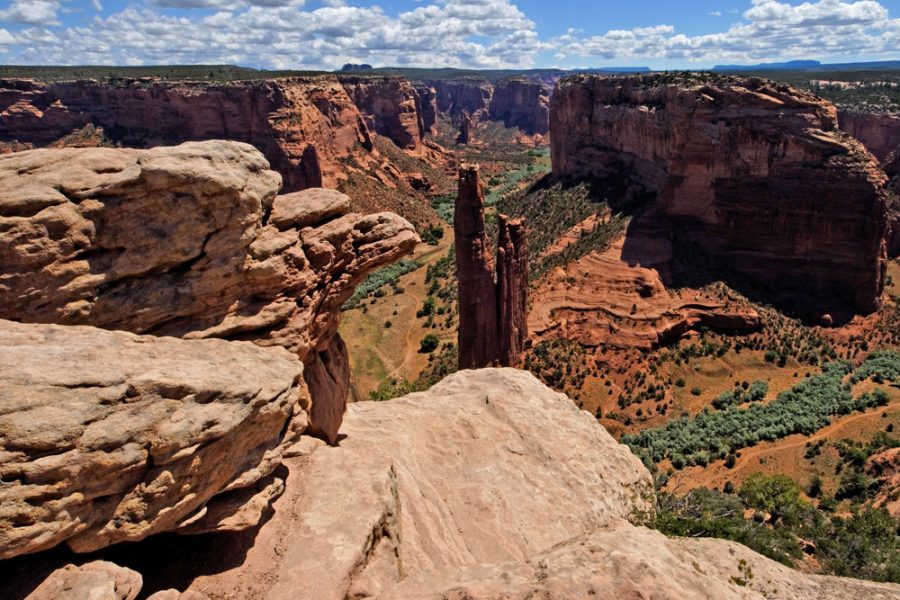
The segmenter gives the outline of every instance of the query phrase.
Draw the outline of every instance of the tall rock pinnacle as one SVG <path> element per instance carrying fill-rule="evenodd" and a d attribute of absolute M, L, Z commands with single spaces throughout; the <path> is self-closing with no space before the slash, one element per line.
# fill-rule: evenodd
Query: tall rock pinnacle
<path fill-rule="evenodd" d="M 517 363 L 523 350 L 527 333 L 526 307 L 527 273 L 527 255 L 524 223 L 520 220 L 511 220 L 503 214 L 498 217 L 499 235 L 496 264 L 488 249 L 484 216 L 484 198 L 477 165 L 462 164 L 459 170 L 459 190 L 455 208 L 454 228 L 459 295 L 459 369 L 481 368 L 494 365 L 509 366 Z"/>

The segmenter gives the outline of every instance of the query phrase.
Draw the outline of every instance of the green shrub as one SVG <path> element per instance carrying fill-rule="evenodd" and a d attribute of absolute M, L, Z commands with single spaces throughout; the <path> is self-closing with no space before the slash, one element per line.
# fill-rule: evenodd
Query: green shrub
<path fill-rule="evenodd" d="M 440 344 L 440 340 L 436 335 L 432 334 L 428 334 L 420 341 L 420 346 L 419 353 L 430 353 L 437 349 Z"/>

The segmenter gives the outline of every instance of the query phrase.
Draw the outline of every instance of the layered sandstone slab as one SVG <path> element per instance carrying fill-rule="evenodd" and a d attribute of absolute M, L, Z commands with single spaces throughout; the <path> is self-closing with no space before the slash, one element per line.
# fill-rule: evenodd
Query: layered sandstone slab
<path fill-rule="evenodd" d="M 216 598 L 230 594 L 274 600 L 299 598 L 332 599 L 380 597 L 400 581 L 432 571 L 505 561 L 521 561 L 583 532 L 627 518 L 635 511 L 646 509 L 652 489 L 650 475 L 637 458 L 566 397 L 547 388 L 529 373 L 504 368 L 457 372 L 428 391 L 392 401 L 351 403 L 341 431 L 345 436 L 336 447 L 320 446 L 309 456 L 287 461 L 291 473 L 285 494 L 276 501 L 274 517 L 260 529 L 242 567 L 198 578 L 190 587 Z"/>
<path fill-rule="evenodd" d="M 900 597 L 900 586 L 844 578 L 806 575 L 764 557 L 739 544 L 711 539 L 667 538 L 659 532 L 634 526 L 620 521 L 537 554 L 527 560 L 440 570 L 412 577 L 377 598 L 381 600 L 442 600 L 446 598 L 464 598 L 468 600 L 530 600 L 534 598 L 618 600 L 625 598 L 652 598 L 656 600 L 762 600 L 766 598 L 780 598 L 788 600 L 843 600 L 853 598 L 876 600 L 893 600 Z"/>
<path fill-rule="evenodd" d="M 661 227 L 632 223 L 627 234 L 617 239 L 605 250 L 590 253 L 550 272 L 539 281 L 528 317 L 528 327 L 534 339 L 569 339 L 587 347 L 608 347 L 649 350 L 677 341 L 685 335 L 705 328 L 729 332 L 748 332 L 758 330 L 761 325 L 759 315 L 747 304 L 736 299 L 718 298 L 704 292 L 671 285 L 673 252 L 672 244 Z M 590 231 L 596 218 L 591 218 L 548 250 L 550 254 L 563 251 L 567 241 L 574 243 L 582 231 Z"/>
<path fill-rule="evenodd" d="M 623 179 L 656 197 L 651 206 L 669 217 L 673 225 L 728 266 L 768 288 L 790 296 L 812 314 L 853 311 L 870 312 L 878 307 L 885 277 L 886 177 L 862 145 L 837 129 L 837 109 L 814 95 L 764 80 L 692 75 L 688 76 L 650 75 L 626 77 L 575 76 L 561 80 L 551 102 L 551 129 L 553 168 L 557 176 Z"/>
<path fill-rule="evenodd" d="M 210 538 L 208 547 L 169 545 L 172 557 L 164 563 L 170 575 L 209 597 L 338 600 L 349 598 L 396 599 L 598 598 L 606 600 L 647 597 L 676 600 L 713 598 L 843 600 L 847 598 L 900 598 L 900 586 L 809 575 L 787 568 L 732 542 L 702 539 L 671 539 L 627 521 L 652 506 L 651 475 L 626 447 L 616 443 L 588 412 L 579 411 L 568 398 L 550 390 L 528 373 L 509 369 L 489 369 L 456 373 L 428 391 L 392 401 L 354 403 L 348 411 L 343 438 L 337 447 L 311 445 L 286 462 L 289 472 L 285 493 L 276 501 L 273 517 L 252 534 Z M 167 586 L 154 572 L 143 572 L 149 590 Z M 200 550 L 205 554 L 201 565 L 191 559 Z"/>
<path fill-rule="evenodd" d="M 216 503 L 266 480 L 281 461 L 291 419 L 301 415 L 302 367 L 296 356 L 280 348 L 261 348 L 251 343 L 144 336 L 89 327 L 25 324 L 0 320 L 0 480 L 0 559 L 35 552 L 65 543 L 78 552 L 88 552 L 123 541 L 137 541 L 155 533 L 186 527 L 209 512 L 226 518 L 236 511 L 217 512 Z M 259 514 L 254 518 L 236 530 L 257 524 Z"/>
<path fill-rule="evenodd" d="M 28 80 L 0 80 L 0 140 L 16 147 L 23 145 L 43 147 L 87 126 L 102 126 L 105 136 L 123 146 L 142 148 L 213 139 L 226 139 L 250 143 L 261 150 L 274 169 L 282 174 L 286 191 L 324 186 L 334 187 L 348 167 L 341 160 L 351 156 L 362 166 L 376 168 L 384 161 L 373 155 L 372 130 L 389 137 L 403 148 L 419 149 L 421 137 L 413 87 L 403 79 L 390 77 L 370 78 L 348 77 L 346 82 L 334 75 L 225 83 L 130 80 L 101 81 L 87 80 L 45 84 Z"/>
<path fill-rule="evenodd" d="M 130 569 L 118 566 L 110 562 L 97 560 L 80 566 L 70 564 L 53 572 L 28 596 L 26 600 L 135 600 L 142 586 L 142 578 L 140 574 Z"/>
<path fill-rule="evenodd" d="M 315 431 L 332 442 L 336 437 L 347 386 L 343 343 L 334 341 L 340 307 L 367 274 L 412 251 L 418 239 L 410 223 L 392 213 L 350 214 L 348 197 L 330 190 L 312 189 L 276 197 L 281 181 L 262 155 L 250 145 L 234 142 L 214 141 L 145 150 L 95 148 L 27 151 L 0 157 L 0 318 L 26 322 L 82 324 L 156 335 L 249 340 L 265 346 L 281 346 L 295 353 L 308 367 L 306 377 L 324 385 L 331 381 L 338 385 L 310 409 Z"/>

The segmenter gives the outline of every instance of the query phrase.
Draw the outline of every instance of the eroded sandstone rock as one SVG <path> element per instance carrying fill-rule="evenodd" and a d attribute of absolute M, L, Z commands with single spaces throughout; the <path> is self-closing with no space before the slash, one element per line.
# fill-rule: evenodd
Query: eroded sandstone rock
<path fill-rule="evenodd" d="M 527 306 L 528 262 L 524 223 L 520 220 L 511 220 L 503 214 L 498 217 L 499 236 L 496 261 L 491 257 L 485 230 L 484 211 L 484 196 L 478 166 L 466 164 L 459 168 L 459 189 L 455 207 L 454 226 L 456 261 L 459 299 L 458 360 L 460 369 L 481 368 L 487 366 L 512 366 L 520 360 L 528 335 L 526 310 Z"/>
<path fill-rule="evenodd" d="M 764 557 L 739 544 L 713 539 L 667 538 L 658 532 L 619 521 L 530 557 L 527 561 L 505 562 L 434 571 L 411 577 L 379 596 L 378 600 L 435 600 L 449 598 L 464 598 L 468 600 L 529 600 L 534 598 L 620 600 L 624 598 L 651 598 L 661 600 L 762 600 L 766 598 L 781 598 L 793 600 L 842 600 L 852 598 L 892 600 L 900 596 L 900 587 L 846 578 L 807 575 Z"/>
<path fill-rule="evenodd" d="M 209 510 L 223 519 L 229 515 L 213 509 L 217 494 L 247 489 L 268 476 L 280 464 L 289 422 L 300 409 L 302 366 L 294 355 L 280 348 L 261 348 L 249 342 L 231 343 L 221 340 L 183 340 L 84 327 L 28 324 L 0 321 L 0 478 L 0 559 L 40 551 L 65 542 L 78 553 L 92 551 L 118 542 L 140 540 L 152 534 L 191 526 L 191 522 Z"/>
<path fill-rule="evenodd" d="M 347 436 L 335 447 L 319 446 L 302 469 L 289 460 L 288 491 L 276 502 L 274 519 L 263 526 L 242 568 L 191 586 L 212 596 L 227 589 L 242 597 L 335 599 L 377 597 L 403 579 L 438 569 L 485 563 L 524 560 L 571 537 L 646 509 L 651 486 L 649 473 L 625 446 L 617 444 L 593 418 L 525 372 L 505 368 L 458 372 L 426 392 L 387 402 L 351 403 L 341 432 Z"/>
<path fill-rule="evenodd" d="M 215 337 L 285 347 L 310 366 L 311 376 L 327 371 L 337 387 L 318 396 L 320 406 L 312 409 L 314 430 L 333 443 L 346 395 L 346 369 L 321 369 L 318 363 L 340 364 L 343 345 L 335 340 L 340 307 L 367 273 L 412 251 L 418 239 L 410 223 L 390 213 L 363 215 L 348 212 L 348 197 L 334 191 L 313 189 L 277 197 L 281 178 L 252 146 L 235 142 L 214 141 L 143 150 L 96 148 L 28 151 L 0 157 L 0 317 L 18 321 L 93 325 L 105 328 L 194 339 Z"/>
<path fill-rule="evenodd" d="M 135 600 L 142 586 L 142 576 L 133 570 L 118 566 L 110 562 L 97 560 L 78 566 L 70 564 L 55 571 L 27 596 L 26 600 Z"/>
<path fill-rule="evenodd" d="M 862 145 L 837 129 L 837 111 L 832 105 L 811 94 L 760 79 L 711 76 L 686 76 L 680 80 L 664 74 L 626 77 L 573 76 L 560 81 L 551 103 L 551 144 L 554 173 L 559 176 L 623 179 L 655 197 L 643 200 L 669 217 L 673 226 L 731 268 L 761 285 L 785 295 L 812 315 L 873 311 L 878 307 L 885 277 L 886 177 Z"/>
<path fill-rule="evenodd" d="M 340 81 L 350 97 L 366 118 L 369 129 L 394 141 L 399 147 L 414 151 L 421 146 L 425 128 L 420 116 L 418 100 L 419 96 L 408 81 L 400 77 L 382 76 L 377 77 L 369 76 L 363 77 L 341 76 Z"/>

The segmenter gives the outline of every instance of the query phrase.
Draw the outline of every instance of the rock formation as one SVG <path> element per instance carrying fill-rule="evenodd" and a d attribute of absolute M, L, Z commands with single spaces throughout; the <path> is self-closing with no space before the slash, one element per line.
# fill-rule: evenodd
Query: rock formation
<path fill-rule="evenodd" d="M 539 82 L 534 82 L 523 79 L 508 79 L 497 83 L 494 88 L 489 110 L 489 119 L 501 121 L 508 127 L 517 127 L 527 134 L 547 134 L 549 129 L 549 111 L 550 89 L 546 86 Z"/>
<path fill-rule="evenodd" d="M 419 112 L 422 124 L 422 131 L 426 133 L 434 133 L 437 120 L 438 111 L 437 104 L 437 92 L 434 87 L 427 85 L 420 85 L 416 87 L 418 99 Z"/>
<path fill-rule="evenodd" d="M 466 115 L 476 124 L 483 120 L 501 121 L 508 127 L 518 127 L 527 135 L 546 135 L 549 129 L 549 100 L 553 86 L 539 80 L 518 77 L 494 82 L 479 78 L 464 78 L 444 80 L 431 80 L 420 83 L 417 88 L 422 98 L 433 99 L 436 113 L 442 114 L 462 127 Z M 430 122 L 427 116 L 424 122 Z"/>
<path fill-rule="evenodd" d="M 250 143 L 262 151 L 273 168 L 282 175 L 286 192 L 325 185 L 332 188 L 350 166 L 340 161 L 352 156 L 362 167 L 379 168 L 383 160 L 373 155 L 372 130 L 389 137 L 403 148 L 416 149 L 421 142 L 413 88 L 402 78 L 322 75 L 314 77 L 224 83 L 148 81 L 144 80 L 76 81 L 45 84 L 26 80 L 0 80 L 0 141 L 20 146 L 44 147 L 90 124 L 102 127 L 105 135 L 122 146 L 142 148 L 213 139 L 226 139 Z"/>
<path fill-rule="evenodd" d="M 588 347 L 651 350 L 677 341 L 686 335 L 704 328 L 726 332 L 752 332 L 762 327 L 759 315 L 745 303 L 672 284 L 672 265 L 674 250 L 664 222 L 632 221 L 626 233 L 616 239 L 606 249 L 592 252 L 553 270 L 538 280 L 528 318 L 528 328 L 533 340 L 567 339 Z M 548 249 L 547 254 L 560 253 L 596 225 L 596 218 L 583 224 Z"/>
<path fill-rule="evenodd" d="M 310 414 L 313 430 L 332 442 L 336 437 L 347 386 L 346 350 L 336 336 L 339 308 L 368 273 L 412 251 L 418 239 L 410 223 L 390 213 L 363 215 L 349 213 L 349 198 L 335 191 L 314 189 L 276 197 L 281 181 L 257 149 L 237 142 L 212 141 L 151 150 L 82 149 L 36 150 L 0 156 L 0 317 L 23 322 L 86 324 L 147 334 L 254 341 L 262 346 L 284 346 L 306 363 L 306 379 L 318 392 Z"/>
<path fill-rule="evenodd" d="M 498 342 L 498 364 L 502 366 L 512 366 L 518 363 L 525 348 L 525 343 L 528 338 L 527 315 L 527 292 L 529 283 L 528 270 L 528 256 L 524 221 L 520 219 L 513 219 L 501 214 L 498 218 L 498 238 L 496 268 L 496 283 Z"/>
<path fill-rule="evenodd" d="M 649 207 L 666 215 L 673 226 L 729 267 L 812 315 L 870 312 L 878 307 L 885 277 L 886 177 L 868 152 L 857 142 L 837 129 L 836 108 L 816 96 L 768 81 L 704 75 L 647 75 L 627 77 L 574 76 L 561 80 L 551 102 L 551 146 L 554 174 L 560 177 L 590 177 L 626 179 L 635 187 L 656 196 Z"/>
<path fill-rule="evenodd" d="M 46 579 L 28 596 L 27 600 L 135 600 L 142 586 L 142 576 L 133 570 L 118 566 L 110 562 L 99 560 L 87 563 L 79 567 L 71 564 L 55 571 Z"/>
<path fill-rule="evenodd" d="M 498 217 L 499 236 L 495 274 L 494 262 L 489 251 L 484 218 L 484 197 L 477 165 L 462 165 L 459 170 L 459 191 L 455 207 L 454 226 L 459 305 L 459 369 L 471 369 L 494 365 L 509 366 L 519 362 L 527 337 L 526 300 L 528 281 L 524 223 L 520 220 L 510 220 L 504 214 Z"/>
<path fill-rule="evenodd" d="M 878 113 L 841 109 L 838 113 L 838 122 L 841 129 L 858 140 L 880 161 L 885 161 L 891 153 L 900 149 L 900 114 L 894 113 Z"/>
<path fill-rule="evenodd" d="M 488 110 L 493 92 L 493 87 L 486 79 L 476 78 L 461 78 L 455 79 L 429 80 L 424 84 L 436 90 L 436 102 L 437 110 L 455 122 L 459 120 L 465 112 L 477 122 Z"/>
<path fill-rule="evenodd" d="M 475 125 L 470 115 L 465 111 L 460 118 L 460 130 L 456 141 L 460 144 L 471 144 L 474 140 L 474 131 Z"/>
<path fill-rule="evenodd" d="M 294 428 L 303 430 L 309 403 L 301 384 L 302 366 L 294 355 L 280 348 L 261 348 L 251 343 L 144 336 L 90 327 L 26 324 L 0 320 L 0 481 L 0 559 L 41 551 L 65 542 L 76 552 L 89 552 L 123 541 L 134 541 L 162 531 L 240 530 L 255 525 L 283 482 L 270 477 Z M 251 498 L 263 494 L 265 502 L 253 503 Z"/>
<path fill-rule="evenodd" d="M 369 129 L 392 140 L 399 147 L 410 150 L 415 150 L 421 147 L 425 128 L 420 117 L 418 101 L 419 97 L 408 81 L 402 78 L 385 76 L 377 77 L 367 76 L 357 77 L 343 76 L 339 79 L 345 90 L 364 116 Z"/>
<path fill-rule="evenodd" d="M 778 598 L 819 600 L 896 599 L 900 593 L 898 585 L 810 575 L 782 566 L 736 543 L 709 539 L 666 538 L 658 532 L 630 524 L 628 520 L 651 509 L 653 492 L 650 473 L 625 446 L 617 444 L 595 419 L 527 373 L 508 368 L 458 372 L 428 391 L 392 401 L 355 403 L 349 407 L 343 430 L 347 437 L 337 446 L 312 445 L 303 456 L 287 459 L 286 492 L 275 501 L 273 516 L 256 531 L 204 539 L 144 541 L 156 544 L 129 567 L 142 573 L 146 590 L 169 588 L 171 580 L 186 582 L 187 593 L 198 592 L 213 598 L 241 598 L 341 600 L 348 598 L 396 599 L 467 598 L 478 600 L 543 598 L 554 599 L 597 598 L 601 600 L 647 597 L 669 600 Z M 0 595 L 16 596 L 16 577 L 0 580 Z M 155 562 L 151 553 L 164 554 L 166 559 Z"/>

